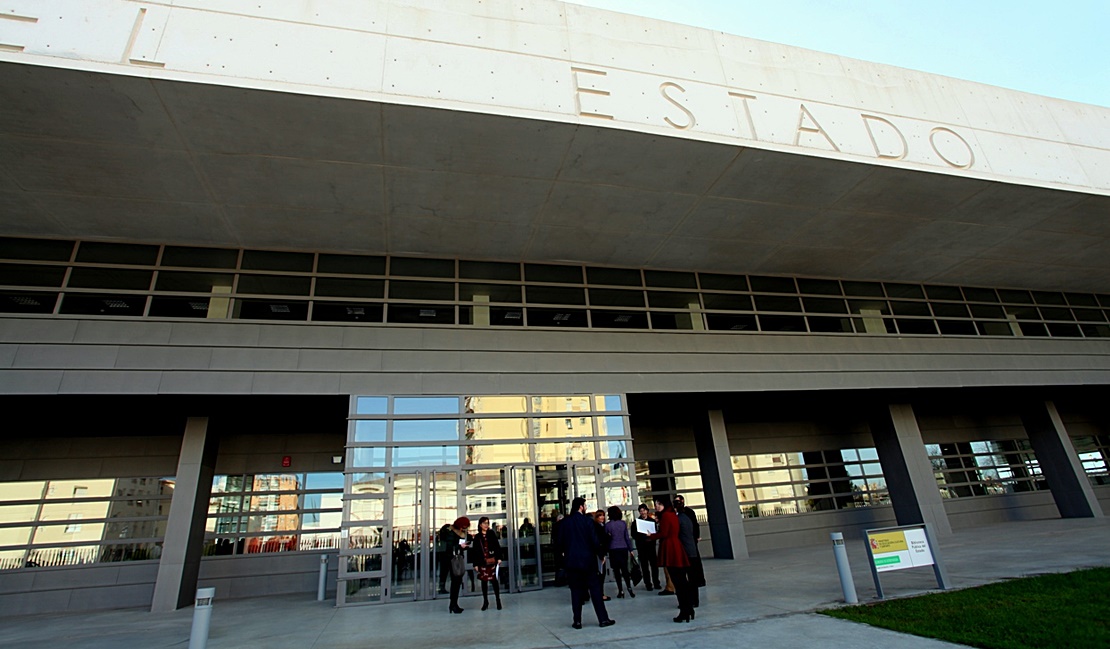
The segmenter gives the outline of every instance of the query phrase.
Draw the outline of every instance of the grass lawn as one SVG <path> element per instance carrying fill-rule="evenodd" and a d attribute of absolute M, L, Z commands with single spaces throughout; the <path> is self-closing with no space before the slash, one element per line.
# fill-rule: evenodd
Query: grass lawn
<path fill-rule="evenodd" d="M 826 615 L 925 637 L 988 649 L 1110 648 L 1110 568 L 1096 568 L 1068 573 L 1017 579 L 975 588 L 821 611 Z"/>

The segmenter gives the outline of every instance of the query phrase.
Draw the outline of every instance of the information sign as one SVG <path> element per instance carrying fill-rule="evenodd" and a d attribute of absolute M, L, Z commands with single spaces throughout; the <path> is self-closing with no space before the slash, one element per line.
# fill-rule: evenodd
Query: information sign
<path fill-rule="evenodd" d="M 875 569 L 881 572 L 923 566 L 934 565 L 933 555 L 924 528 L 910 528 L 891 531 L 869 531 L 867 536 Z"/>
<path fill-rule="evenodd" d="M 932 566 L 940 588 L 947 589 L 946 579 L 943 568 L 934 550 L 935 544 L 925 524 L 908 526 L 866 530 L 864 534 L 867 552 L 876 587 L 878 598 L 883 598 L 883 591 L 879 576 L 882 572 L 928 566 Z"/>

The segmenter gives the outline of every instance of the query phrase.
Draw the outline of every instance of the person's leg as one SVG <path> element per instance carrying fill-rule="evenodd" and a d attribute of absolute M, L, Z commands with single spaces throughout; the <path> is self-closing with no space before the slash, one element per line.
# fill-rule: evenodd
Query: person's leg
<path fill-rule="evenodd" d="M 450 595 L 450 610 L 453 612 L 460 612 L 463 610 L 458 605 L 458 599 L 462 584 L 462 578 L 451 574 Z"/>
<path fill-rule="evenodd" d="M 679 616 L 674 619 L 680 621 L 691 616 L 693 610 L 690 601 L 688 577 L 688 568 L 682 568 L 670 567 L 669 570 L 678 601 L 679 611 Z"/>
<path fill-rule="evenodd" d="M 447 553 L 439 553 L 438 565 L 439 569 L 439 587 L 438 591 L 442 594 L 447 592 L 446 586 L 448 577 L 450 572 L 449 558 Z"/>
<path fill-rule="evenodd" d="M 602 595 L 601 581 L 598 575 L 594 574 L 587 577 L 587 582 L 591 595 L 591 601 L 599 623 L 606 623 L 609 619 Z"/>
<path fill-rule="evenodd" d="M 567 570 L 567 577 L 568 585 L 571 592 L 573 623 L 577 629 L 581 627 L 581 615 L 582 607 L 585 591 L 585 582 L 580 573 Z"/>
<path fill-rule="evenodd" d="M 699 588 L 702 578 L 702 566 L 700 557 L 695 557 L 690 559 L 691 565 L 689 572 L 689 584 L 688 588 L 689 592 L 689 599 L 692 607 L 697 608 L 700 604 L 700 595 Z"/>
<path fill-rule="evenodd" d="M 482 590 L 483 602 L 481 609 L 483 611 L 487 610 L 489 605 L 488 596 L 488 590 L 489 582 L 483 579 L 481 581 L 482 586 Z"/>
<path fill-rule="evenodd" d="M 675 592 L 674 584 L 672 579 L 671 568 L 667 567 L 663 567 L 663 571 L 665 579 L 665 587 L 659 591 L 661 595 L 668 594 L 674 594 Z"/>
<path fill-rule="evenodd" d="M 502 603 L 500 597 L 500 587 L 499 580 L 495 579 L 494 578 L 493 583 L 494 591 L 496 603 L 496 607 L 498 610 L 502 610 Z"/>
<path fill-rule="evenodd" d="M 647 565 L 651 567 L 645 573 L 645 580 L 647 580 L 647 575 L 650 574 L 652 586 L 648 588 L 649 590 L 662 588 L 659 576 L 659 571 L 658 558 L 654 546 L 650 546 L 646 554 L 645 553 Z"/>
<path fill-rule="evenodd" d="M 628 573 L 628 551 L 624 549 L 610 550 L 610 562 L 612 566 L 614 579 L 618 587 L 618 598 L 623 598 L 625 584 L 627 584 L 629 590 L 631 590 L 631 579 Z"/>

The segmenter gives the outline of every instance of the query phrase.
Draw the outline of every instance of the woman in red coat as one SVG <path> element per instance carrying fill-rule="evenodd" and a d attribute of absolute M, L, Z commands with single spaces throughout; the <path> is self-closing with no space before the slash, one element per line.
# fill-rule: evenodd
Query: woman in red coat
<path fill-rule="evenodd" d="M 673 619 L 674 622 L 689 622 L 695 615 L 692 603 L 688 573 L 690 562 L 678 538 L 679 530 L 679 523 L 674 505 L 669 499 L 656 499 L 657 517 L 659 528 L 657 533 L 649 535 L 648 539 L 658 539 L 660 543 L 658 554 L 658 565 L 665 567 L 668 571 L 674 584 L 680 611 L 678 616 Z"/>

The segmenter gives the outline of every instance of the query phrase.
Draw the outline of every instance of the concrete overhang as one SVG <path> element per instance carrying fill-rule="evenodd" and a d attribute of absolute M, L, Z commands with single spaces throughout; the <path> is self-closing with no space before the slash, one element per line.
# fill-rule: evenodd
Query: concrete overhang
<path fill-rule="evenodd" d="M 455 257 L 470 259 L 548 262 L 1027 288 L 1110 293 L 1110 197 L 1104 194 L 1034 186 L 950 174 L 577 123 L 10 63 L 0 63 L 0 235 Z"/>

